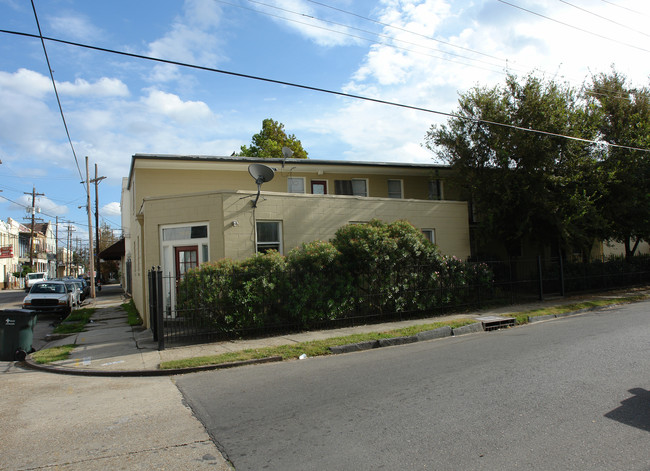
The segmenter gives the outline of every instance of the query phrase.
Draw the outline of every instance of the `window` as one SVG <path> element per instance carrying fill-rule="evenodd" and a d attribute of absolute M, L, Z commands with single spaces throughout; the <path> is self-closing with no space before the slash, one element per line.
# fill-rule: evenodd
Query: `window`
<path fill-rule="evenodd" d="M 264 253 L 268 252 L 270 250 L 276 250 L 280 253 L 282 253 L 281 233 L 281 223 L 278 221 L 257 221 L 256 225 L 257 237 L 257 252 Z"/>
<path fill-rule="evenodd" d="M 352 179 L 350 180 L 335 180 L 335 193 L 339 195 L 368 196 L 367 189 L 367 179 Z"/>
<path fill-rule="evenodd" d="M 441 180 L 437 179 L 436 180 L 432 180 L 428 182 L 428 200 L 442 200 L 442 184 Z"/>
<path fill-rule="evenodd" d="M 298 177 L 288 177 L 288 193 L 298 193 L 305 194 L 305 182 L 304 178 Z"/>
<path fill-rule="evenodd" d="M 435 229 L 422 229 L 422 232 L 425 236 L 430 242 L 435 244 L 436 243 L 435 238 Z"/>
<path fill-rule="evenodd" d="M 207 238 L 207 225 L 203 225 L 199 226 L 189 226 L 166 228 L 162 230 L 163 237 L 163 241 L 181 240 L 196 239 Z"/>
<path fill-rule="evenodd" d="M 403 197 L 402 186 L 402 180 L 389 179 L 387 182 L 388 190 L 388 198 L 395 198 L 399 199 Z"/>
<path fill-rule="evenodd" d="M 316 194 L 323 195 L 327 194 L 327 181 L 325 180 L 312 180 L 311 183 L 311 190 L 312 194 Z"/>

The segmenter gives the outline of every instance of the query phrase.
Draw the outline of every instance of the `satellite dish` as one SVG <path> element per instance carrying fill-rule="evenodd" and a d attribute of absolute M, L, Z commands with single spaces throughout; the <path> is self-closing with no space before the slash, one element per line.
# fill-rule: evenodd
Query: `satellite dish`
<path fill-rule="evenodd" d="M 282 167 L 284 167 L 285 160 L 292 157 L 292 156 L 294 152 L 289 148 L 285 146 L 283 147 L 282 148 L 282 153 L 284 158 L 282 162 Z"/>
<path fill-rule="evenodd" d="M 269 167 L 265 165 L 261 164 L 251 164 L 248 168 L 249 174 L 251 175 L 258 185 L 272 180 L 274 176 L 274 171 Z"/>
<path fill-rule="evenodd" d="M 274 176 L 274 171 L 269 167 L 265 165 L 261 164 L 251 164 L 248 168 L 249 173 L 255 181 L 258 187 L 257 196 L 253 204 L 253 208 L 256 208 L 257 202 L 260 196 L 261 188 L 261 184 L 272 180 Z"/>

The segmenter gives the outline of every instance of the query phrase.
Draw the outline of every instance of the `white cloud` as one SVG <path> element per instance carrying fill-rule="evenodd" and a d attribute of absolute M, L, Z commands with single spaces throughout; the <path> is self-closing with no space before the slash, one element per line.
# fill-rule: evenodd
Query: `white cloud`
<path fill-rule="evenodd" d="M 51 28 L 54 36 L 63 35 L 79 40 L 88 40 L 95 39 L 102 34 L 101 29 L 94 26 L 88 18 L 75 12 L 74 14 L 59 15 L 48 19 L 49 28 Z"/>
<path fill-rule="evenodd" d="M 311 4 L 303 0 L 274 0 L 267 2 L 277 8 L 265 7 L 257 4 L 257 9 L 267 12 L 273 20 L 281 26 L 296 31 L 304 37 L 320 46 L 328 47 L 344 45 L 365 43 L 365 41 L 359 38 L 364 36 L 363 32 L 344 26 L 351 21 L 349 16 L 343 18 L 338 15 L 332 15 L 332 9 L 327 12 L 323 10 L 315 11 Z"/>
<path fill-rule="evenodd" d="M 57 83 L 57 90 L 62 94 L 78 97 L 124 97 L 129 95 L 128 87 L 121 80 L 103 77 L 93 83 L 91 83 L 83 79 L 76 79 L 74 83 L 67 82 Z"/>
<path fill-rule="evenodd" d="M 35 215 L 37 218 L 53 216 L 62 216 L 68 213 L 69 210 L 67 206 L 58 204 L 44 196 L 37 196 L 34 206 L 35 210 Z M 32 200 L 31 195 L 24 195 L 17 198 L 16 202 L 17 204 L 12 204 L 11 208 L 26 212 L 27 216 L 25 217 L 31 217 Z"/>
<path fill-rule="evenodd" d="M 4 72 L 0 71 L 0 89 L 3 93 L 12 92 L 17 93 L 23 96 L 35 98 L 40 98 L 53 91 L 50 78 L 31 70 L 20 68 L 17 72 L 13 73 Z"/>
<path fill-rule="evenodd" d="M 143 98 L 144 103 L 150 112 L 158 113 L 184 123 L 203 120 L 207 118 L 211 118 L 212 114 L 209 108 L 204 102 L 196 101 L 183 101 L 176 95 L 156 90 L 152 90 L 147 97 Z"/>
<path fill-rule="evenodd" d="M 219 50 L 221 43 L 217 30 L 221 17 L 221 11 L 216 2 L 209 0 L 186 0 L 183 7 L 184 13 L 175 19 L 170 31 L 160 38 L 150 43 L 148 48 L 147 55 L 165 59 L 211 67 L 215 67 L 221 56 Z M 165 82 L 178 79 L 181 75 L 175 65 L 157 65 L 149 79 L 155 82 Z"/>
<path fill-rule="evenodd" d="M 121 216 L 121 207 L 119 202 L 112 202 L 105 205 L 99 211 L 101 215 L 108 218 L 112 217 Z"/>

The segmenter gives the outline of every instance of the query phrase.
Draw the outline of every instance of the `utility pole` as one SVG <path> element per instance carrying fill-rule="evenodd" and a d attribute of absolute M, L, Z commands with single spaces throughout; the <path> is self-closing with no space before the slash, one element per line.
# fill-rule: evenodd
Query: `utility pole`
<path fill-rule="evenodd" d="M 33 191 L 30 193 L 25 193 L 23 194 L 31 195 L 32 199 L 31 216 L 30 243 L 30 267 L 33 272 L 33 264 L 34 252 L 33 248 L 34 244 L 34 233 L 35 215 L 36 209 L 35 204 L 35 200 L 36 196 L 45 196 L 41 193 L 36 193 L 35 187 L 33 187 Z"/>
<path fill-rule="evenodd" d="M 98 183 L 102 180 L 106 178 L 106 176 L 98 177 L 98 168 L 96 163 L 95 166 L 95 178 L 89 181 L 94 184 L 95 188 L 95 223 L 96 241 L 95 248 L 96 262 L 96 266 L 97 276 L 100 277 L 100 269 L 99 246 L 100 242 L 99 235 L 99 223 L 98 200 Z"/>
<path fill-rule="evenodd" d="M 92 247 L 92 218 L 91 205 L 90 188 L 90 184 L 88 164 L 88 159 L 87 155 L 85 159 L 86 165 L 86 179 L 87 207 L 89 230 L 89 240 L 91 249 L 89 255 L 90 258 L 89 265 L 91 269 L 91 275 L 90 292 L 92 298 L 96 298 L 95 285 L 95 276 L 93 276 L 94 262 L 94 257 Z"/>
<path fill-rule="evenodd" d="M 58 270 L 58 234 L 59 220 L 58 216 L 56 216 L 55 237 L 55 277 L 59 277 Z"/>

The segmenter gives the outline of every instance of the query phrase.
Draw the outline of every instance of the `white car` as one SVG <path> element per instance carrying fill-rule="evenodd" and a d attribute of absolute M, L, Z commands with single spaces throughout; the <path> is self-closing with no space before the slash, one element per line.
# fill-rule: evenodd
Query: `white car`
<path fill-rule="evenodd" d="M 60 315 L 61 319 L 67 317 L 71 312 L 74 305 L 72 287 L 68 289 L 68 285 L 62 281 L 41 281 L 32 286 L 28 295 L 24 298 L 22 308 L 35 311 L 42 313 L 51 313 Z"/>
<path fill-rule="evenodd" d="M 29 292 L 31 288 L 35 283 L 49 279 L 47 273 L 43 272 L 35 272 L 26 274 L 25 281 L 25 291 Z"/>

